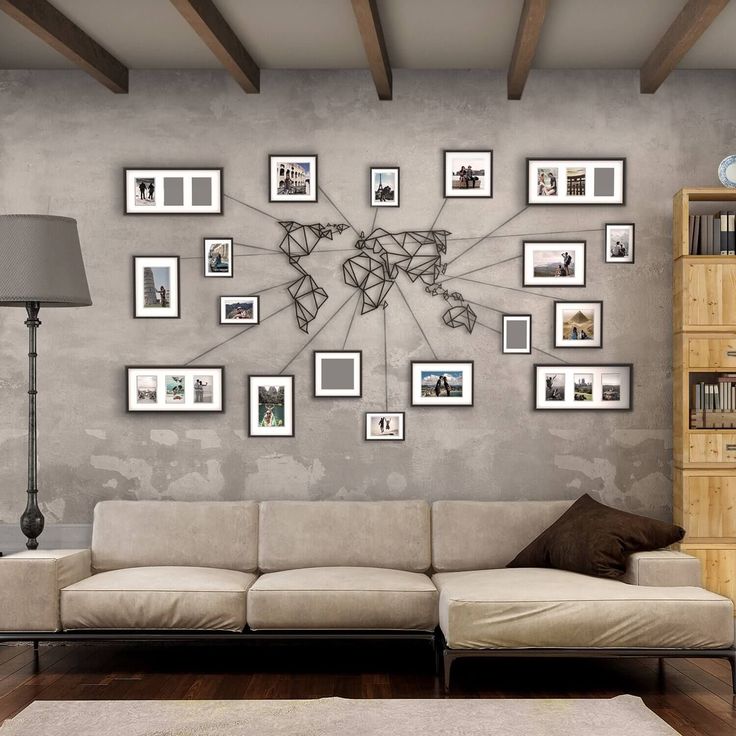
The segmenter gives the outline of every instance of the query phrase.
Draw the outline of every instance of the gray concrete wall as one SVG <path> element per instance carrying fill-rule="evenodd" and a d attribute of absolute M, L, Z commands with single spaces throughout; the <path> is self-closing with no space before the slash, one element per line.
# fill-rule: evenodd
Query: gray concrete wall
<path fill-rule="evenodd" d="M 677 73 L 653 96 L 639 96 L 636 73 L 534 73 L 521 103 L 506 101 L 504 75 L 474 72 L 396 72 L 394 102 L 378 102 L 367 73 L 264 73 L 262 94 L 248 97 L 223 73 L 134 73 L 128 96 L 113 96 L 79 72 L 0 72 L 0 211 L 62 214 L 77 217 L 95 307 L 42 313 L 39 378 L 41 504 L 49 523 L 85 524 L 100 499 L 387 498 L 553 499 L 574 497 L 586 491 L 622 508 L 666 518 L 671 512 L 671 196 L 684 185 L 713 185 L 719 160 L 734 149 L 733 73 Z M 288 367 L 296 376 L 296 438 L 271 440 L 247 438 L 245 398 L 247 374 L 279 372 L 309 338 L 299 331 L 289 310 L 211 352 L 204 361 L 227 366 L 227 411 L 222 415 L 125 414 L 125 364 L 182 364 L 238 330 L 216 324 L 217 295 L 256 291 L 293 278 L 285 257 L 239 248 L 233 281 L 202 278 L 201 237 L 232 234 L 238 241 L 274 248 L 282 235 L 275 221 L 228 199 L 223 217 L 127 217 L 122 214 L 123 166 L 225 166 L 225 192 L 277 216 L 309 223 L 342 220 L 324 195 L 316 205 L 268 204 L 267 153 L 318 152 L 320 184 L 358 231 L 372 226 L 367 169 L 372 164 L 399 164 L 402 172 L 401 208 L 380 210 L 376 224 L 392 230 L 429 228 L 442 205 L 441 149 L 492 147 L 496 161 L 493 200 L 448 200 L 437 223 L 459 239 L 483 235 L 523 208 L 526 155 L 627 156 L 627 207 L 531 207 L 450 269 L 456 273 L 520 255 L 522 235 L 566 231 L 589 242 L 586 289 L 521 290 L 521 260 L 511 260 L 476 275 L 510 289 L 457 282 L 465 296 L 490 308 L 476 308 L 483 323 L 499 329 L 501 312 L 532 312 L 535 345 L 570 361 L 635 363 L 635 399 L 633 412 L 543 413 L 532 411 L 532 363 L 550 361 L 547 355 L 503 356 L 498 333 L 479 326 L 472 335 L 442 325 L 443 302 L 402 278 L 401 286 L 438 356 L 477 361 L 474 409 L 409 408 L 409 361 L 431 356 L 420 331 L 396 290 L 389 295 L 387 344 L 390 408 L 407 410 L 406 443 L 364 443 L 362 412 L 384 407 L 383 313 L 357 317 L 346 347 L 364 350 L 364 387 L 362 400 L 314 400 L 312 396 L 312 349 L 341 349 L 352 311 L 346 307 Z M 14 524 L 25 503 L 26 337 L 21 310 L 0 310 L 0 522 Z M 131 258 L 134 254 L 180 254 L 182 260 L 182 320 L 133 320 Z M 604 349 L 555 352 L 551 298 L 604 300 Z M 351 292 L 340 277 L 345 252 L 317 253 L 304 263 L 331 296 L 311 330 L 316 332 Z M 608 265 L 603 262 L 603 224 L 617 221 L 636 222 L 636 266 Z M 289 303 L 284 286 L 262 295 L 263 317 Z M 349 230 L 324 249 L 351 248 L 356 236 Z M 449 259 L 474 241 L 450 241 Z"/>

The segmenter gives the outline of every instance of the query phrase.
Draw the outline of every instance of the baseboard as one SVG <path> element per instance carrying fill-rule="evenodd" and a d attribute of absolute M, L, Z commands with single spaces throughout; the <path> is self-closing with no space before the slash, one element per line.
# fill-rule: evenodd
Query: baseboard
<path fill-rule="evenodd" d="M 68 524 L 58 523 L 56 524 L 47 524 L 42 534 L 38 539 L 40 549 L 53 549 L 86 548 L 90 546 L 92 530 L 91 524 Z M 5 555 L 25 549 L 26 539 L 17 524 L 0 524 L 0 551 Z"/>

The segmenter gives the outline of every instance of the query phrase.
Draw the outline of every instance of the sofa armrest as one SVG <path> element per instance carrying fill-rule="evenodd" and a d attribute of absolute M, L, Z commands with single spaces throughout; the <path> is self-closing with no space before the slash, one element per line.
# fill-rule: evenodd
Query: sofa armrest
<path fill-rule="evenodd" d="M 43 550 L 26 551 L 0 558 L 0 588 L 3 603 L 0 607 L 0 631 L 60 631 L 60 590 L 91 575 L 91 554 L 89 549 L 78 550 Z"/>
<path fill-rule="evenodd" d="M 701 586 L 701 566 L 698 559 L 685 553 L 668 550 L 658 550 L 647 552 L 639 552 L 631 554 L 627 561 L 627 569 L 623 578 L 624 582 L 635 585 L 660 587 Z"/>

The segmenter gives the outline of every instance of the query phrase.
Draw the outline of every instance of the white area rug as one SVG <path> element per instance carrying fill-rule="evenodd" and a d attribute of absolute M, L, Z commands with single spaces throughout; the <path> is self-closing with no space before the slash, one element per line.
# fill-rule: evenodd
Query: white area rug
<path fill-rule="evenodd" d="M 181 701 L 36 701 L 0 728 L 0 736 L 357 736 L 379 734 L 390 736 L 594 736 L 671 736 L 677 733 L 646 707 L 639 697 L 623 695 L 610 699 L 537 699 L 355 700 L 336 698 L 313 700 Z"/>

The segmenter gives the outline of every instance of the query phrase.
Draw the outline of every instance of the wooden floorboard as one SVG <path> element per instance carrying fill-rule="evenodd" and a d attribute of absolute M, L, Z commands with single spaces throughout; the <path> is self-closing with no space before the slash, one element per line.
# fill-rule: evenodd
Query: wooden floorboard
<path fill-rule="evenodd" d="M 460 660 L 453 668 L 453 689 L 447 697 L 434 673 L 431 649 L 423 643 L 360 644 L 331 642 L 326 644 L 300 643 L 253 646 L 234 645 L 84 644 L 41 646 L 37 661 L 30 646 L 0 646 L 0 722 L 14 715 L 35 700 L 235 699 L 294 699 L 338 696 L 353 698 L 607 698 L 626 693 L 636 695 L 683 736 L 733 736 L 736 732 L 736 699 L 732 693 L 730 666 L 723 660 L 668 660 L 661 669 L 657 660 L 514 659 Z"/>

